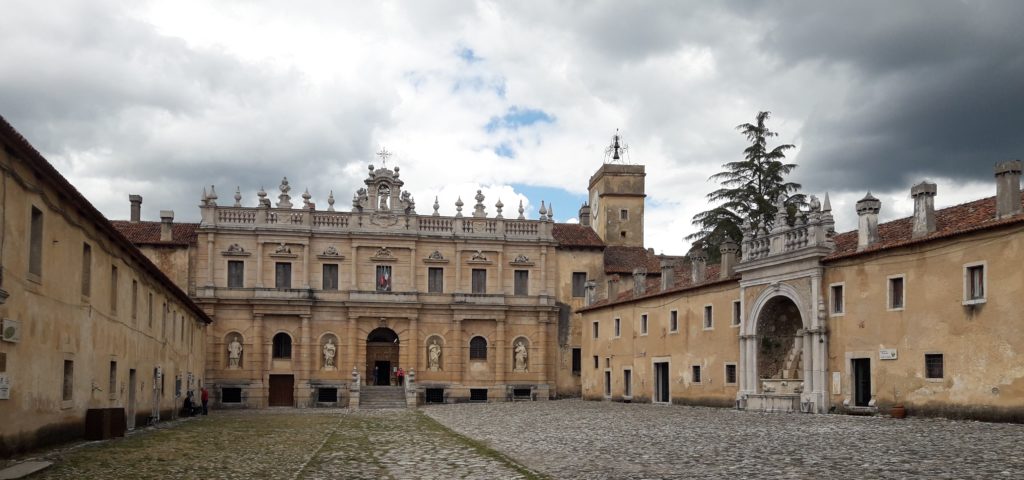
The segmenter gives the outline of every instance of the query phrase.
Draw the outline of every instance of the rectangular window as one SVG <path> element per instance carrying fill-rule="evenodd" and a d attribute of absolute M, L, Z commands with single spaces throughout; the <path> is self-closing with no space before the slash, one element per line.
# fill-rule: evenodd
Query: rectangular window
<path fill-rule="evenodd" d="M 164 302 L 162 312 L 162 327 L 161 336 L 166 339 L 167 335 L 167 316 L 169 310 L 166 302 Z"/>
<path fill-rule="evenodd" d="M 678 313 L 675 309 L 669 312 L 669 328 L 670 332 L 678 332 L 679 328 L 678 321 Z"/>
<path fill-rule="evenodd" d="M 737 368 L 735 364 L 725 364 L 725 383 L 729 385 L 733 385 L 737 383 Z"/>
<path fill-rule="evenodd" d="M 844 314 L 844 286 L 840 284 L 830 286 L 830 295 L 831 299 L 830 304 L 832 314 Z"/>
<path fill-rule="evenodd" d="M 428 293 L 443 293 L 444 271 L 442 267 L 428 267 Z"/>
<path fill-rule="evenodd" d="M 376 291 L 381 292 L 388 292 L 392 291 L 392 267 L 389 265 L 378 265 L 376 268 Z"/>
<path fill-rule="evenodd" d="M 713 329 L 713 308 L 710 304 L 704 307 L 704 314 L 703 329 Z"/>
<path fill-rule="evenodd" d="M 118 270 L 116 266 L 111 266 L 111 280 L 110 303 L 110 310 L 112 314 L 117 314 L 118 294 Z"/>
<path fill-rule="evenodd" d="M 599 337 L 599 322 L 596 321 L 592 323 L 592 335 L 594 339 L 600 338 Z"/>
<path fill-rule="evenodd" d="M 621 335 L 621 321 L 619 318 L 615 318 L 614 321 L 614 337 L 620 337 Z"/>
<path fill-rule="evenodd" d="M 91 295 L 91 247 L 88 243 L 83 243 L 82 260 L 82 268 L 81 295 L 87 297 Z"/>
<path fill-rule="evenodd" d="M 291 288 L 291 268 L 292 266 L 290 262 L 276 262 L 275 269 L 275 288 L 280 289 L 286 289 Z"/>
<path fill-rule="evenodd" d="M 487 287 L 486 289 L 487 269 L 473 269 L 471 275 L 472 275 L 471 282 L 472 293 L 482 294 L 486 293 Z"/>
<path fill-rule="evenodd" d="M 154 295 L 151 291 L 148 295 L 148 302 L 147 306 L 148 316 L 148 327 L 151 328 L 153 327 L 154 315 Z"/>
<path fill-rule="evenodd" d="M 623 388 L 624 392 L 623 393 L 625 397 L 632 397 L 632 390 L 631 385 L 632 381 L 631 377 L 632 371 L 628 369 L 623 371 Z"/>
<path fill-rule="evenodd" d="M 985 300 L 985 276 L 984 265 L 971 265 L 966 267 L 965 280 L 965 300 L 970 301 Z"/>
<path fill-rule="evenodd" d="M 742 311 L 741 302 L 738 300 L 732 302 L 733 307 L 732 312 L 732 325 L 736 326 L 740 325 L 741 319 L 741 309 Z"/>
<path fill-rule="evenodd" d="M 228 273 L 227 284 L 228 288 L 242 288 L 244 285 L 244 261 L 238 260 L 228 260 Z"/>
<path fill-rule="evenodd" d="M 108 392 L 110 398 L 116 398 L 117 376 L 117 362 L 111 360 L 109 370 Z"/>
<path fill-rule="evenodd" d="M 138 311 L 138 283 L 135 279 L 132 282 L 132 311 L 131 316 L 133 320 L 137 320 Z"/>
<path fill-rule="evenodd" d="M 698 384 L 702 383 L 701 374 L 701 366 L 697 365 L 692 365 L 692 383 Z"/>
<path fill-rule="evenodd" d="M 640 318 L 640 335 L 648 335 L 648 314 L 642 314 Z"/>
<path fill-rule="evenodd" d="M 577 376 L 581 374 L 582 365 L 581 348 L 572 348 L 572 374 Z"/>
<path fill-rule="evenodd" d="M 626 209 L 620 209 L 620 220 L 622 220 L 623 221 L 628 220 L 628 210 Z"/>
<path fill-rule="evenodd" d="M 30 227 L 29 256 L 29 262 L 28 269 L 29 273 L 37 277 L 41 277 L 42 273 L 43 235 L 43 215 L 42 211 L 33 206 L 31 209 Z"/>
<path fill-rule="evenodd" d="M 529 270 L 514 270 L 514 295 L 521 296 L 528 295 L 529 287 Z"/>
<path fill-rule="evenodd" d="M 579 297 L 577 298 L 585 297 L 585 287 L 587 276 L 586 272 L 572 272 L 572 297 Z"/>
<path fill-rule="evenodd" d="M 611 397 L 611 371 L 605 371 L 604 377 L 604 397 Z"/>
<path fill-rule="evenodd" d="M 888 280 L 888 291 L 889 303 L 888 308 L 893 310 L 904 309 L 904 277 L 893 277 Z"/>
<path fill-rule="evenodd" d="M 70 401 L 73 397 L 73 369 L 74 362 L 71 360 L 64 360 L 63 369 L 62 398 L 65 401 Z"/>
<path fill-rule="evenodd" d="M 597 356 L 593 356 L 593 365 L 595 369 L 599 368 L 599 357 Z"/>
<path fill-rule="evenodd" d="M 931 379 L 940 379 L 944 377 L 944 369 L 943 354 L 925 354 L 925 368 L 926 378 Z"/>
<path fill-rule="evenodd" d="M 338 282 L 339 277 L 338 266 L 337 264 L 322 264 L 322 290 L 338 290 L 339 287 Z"/>

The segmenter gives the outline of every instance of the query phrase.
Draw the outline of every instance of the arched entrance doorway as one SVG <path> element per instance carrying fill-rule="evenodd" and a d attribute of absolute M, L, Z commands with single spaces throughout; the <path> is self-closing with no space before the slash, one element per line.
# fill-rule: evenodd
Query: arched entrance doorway
<path fill-rule="evenodd" d="M 366 363 L 365 382 L 370 385 L 390 385 L 395 371 L 399 365 L 399 337 L 392 329 L 384 327 L 379 327 L 370 332 L 367 338 L 366 351 Z"/>
<path fill-rule="evenodd" d="M 756 353 L 758 385 L 756 387 L 760 393 L 771 394 L 800 394 L 803 389 L 803 343 L 802 332 L 803 324 L 798 306 L 787 296 L 776 296 L 766 302 L 758 315 L 756 329 Z"/>

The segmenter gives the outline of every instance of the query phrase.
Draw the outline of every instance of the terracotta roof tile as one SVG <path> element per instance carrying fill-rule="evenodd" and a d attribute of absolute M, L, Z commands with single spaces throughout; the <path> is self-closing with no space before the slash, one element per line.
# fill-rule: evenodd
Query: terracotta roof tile
<path fill-rule="evenodd" d="M 658 255 L 654 254 L 653 249 L 647 249 L 639 247 L 609 246 L 605 248 L 604 260 L 605 272 L 619 274 L 631 274 L 636 267 L 643 267 L 647 269 L 648 274 L 660 274 L 660 261 L 663 259 L 675 259 L 678 265 L 685 257 Z"/>
<path fill-rule="evenodd" d="M 842 233 L 835 236 L 836 249 L 824 261 L 835 260 L 923 242 L 946 238 L 979 230 L 1024 222 L 1024 213 L 1002 219 L 995 219 L 995 196 L 941 209 L 936 211 L 936 231 L 927 236 L 915 239 L 912 238 L 912 217 L 902 218 L 878 225 L 879 242 L 864 250 L 857 251 L 858 234 L 856 230 Z M 1024 193 L 1021 200 L 1024 202 Z"/>
<path fill-rule="evenodd" d="M 559 247 L 574 248 L 604 248 L 605 244 L 591 227 L 578 224 L 561 224 L 557 223 L 553 225 L 552 235 L 558 243 Z"/>
<path fill-rule="evenodd" d="M 109 222 L 127 239 L 136 245 L 149 245 L 154 244 L 161 245 L 194 245 L 197 241 L 197 235 L 198 223 L 173 223 L 172 228 L 172 241 L 160 241 L 161 222 L 149 221 L 132 222 L 120 220 L 113 220 Z"/>
<path fill-rule="evenodd" d="M 738 274 L 725 279 L 719 279 L 720 265 L 716 264 L 707 265 L 705 273 L 705 281 L 697 283 L 692 282 L 689 260 L 676 265 L 674 285 L 663 292 L 660 288 L 660 277 L 651 278 L 648 274 L 645 293 L 639 296 L 634 296 L 632 289 L 618 293 L 613 302 L 606 299 L 599 300 L 592 305 L 583 308 L 578 311 L 583 311 L 591 309 L 669 294 L 735 281 L 740 278 Z"/>

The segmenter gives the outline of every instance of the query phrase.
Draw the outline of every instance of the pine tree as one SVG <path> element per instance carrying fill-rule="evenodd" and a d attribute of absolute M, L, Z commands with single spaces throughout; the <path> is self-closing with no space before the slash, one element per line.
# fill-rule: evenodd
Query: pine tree
<path fill-rule="evenodd" d="M 756 228 L 772 229 L 777 208 L 775 204 L 780 195 L 785 195 L 789 218 L 793 218 L 797 210 L 807 202 L 803 195 L 796 193 L 801 187 L 798 183 L 786 182 L 786 176 L 798 165 L 783 163 L 786 151 L 796 147 L 791 144 L 779 145 L 769 150 L 768 139 L 778 135 L 767 127 L 766 122 L 771 114 L 767 110 L 757 113 L 755 123 L 745 123 L 735 127 L 751 143 L 744 151 L 744 160 L 723 164 L 724 170 L 708 178 L 721 186 L 706 196 L 715 207 L 694 215 L 692 222 L 699 230 L 685 238 L 703 246 L 709 255 L 717 257 L 718 247 L 728 239 L 740 244 L 742 237 L 741 225 L 747 220 Z"/>

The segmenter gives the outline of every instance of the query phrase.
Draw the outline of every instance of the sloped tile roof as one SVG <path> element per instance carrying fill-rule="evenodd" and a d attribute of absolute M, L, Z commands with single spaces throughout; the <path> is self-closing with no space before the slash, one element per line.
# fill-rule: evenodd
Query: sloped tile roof
<path fill-rule="evenodd" d="M 590 227 L 578 224 L 559 224 L 557 223 L 553 225 L 552 235 L 558 243 L 559 247 L 572 248 L 593 248 L 600 249 L 605 247 L 604 243 L 593 229 Z"/>
<path fill-rule="evenodd" d="M 826 262 L 903 246 L 941 239 L 981 230 L 1024 222 L 1024 213 L 1001 219 L 995 219 L 995 196 L 978 200 L 937 210 L 935 214 L 936 220 L 936 231 L 929 235 L 916 239 L 912 238 L 913 218 L 909 217 L 898 219 L 878 225 L 879 242 L 864 250 L 857 252 L 858 232 L 854 230 L 836 235 L 833 239 L 837 248 L 828 256 L 822 259 Z M 1024 202 L 1024 193 L 1021 200 Z"/>
<path fill-rule="evenodd" d="M 657 256 L 652 249 L 646 249 L 641 247 L 609 246 L 605 248 L 604 260 L 605 272 L 619 274 L 631 274 L 635 268 L 642 267 L 647 269 L 648 274 L 657 274 L 660 270 L 660 261 L 662 257 L 667 258 L 676 258 L 678 257 Z"/>
<path fill-rule="evenodd" d="M 113 220 L 109 222 L 127 239 L 137 245 L 194 245 L 197 241 L 197 235 L 198 223 L 173 223 L 172 228 L 172 241 L 160 241 L 161 222 L 149 221 L 134 222 L 119 220 Z"/>
<path fill-rule="evenodd" d="M 675 282 L 671 287 L 665 290 L 660 289 L 661 281 L 659 277 L 651 278 L 649 274 L 646 283 L 646 290 L 644 294 L 635 297 L 632 289 L 618 293 L 614 300 L 605 299 L 599 300 L 592 305 L 580 309 L 579 311 L 584 311 L 622 303 L 665 295 L 725 283 L 737 281 L 741 276 L 737 275 L 723 279 L 719 278 L 720 264 L 707 264 L 705 271 L 706 280 L 696 283 L 692 282 L 689 260 L 676 264 L 675 275 Z"/>

